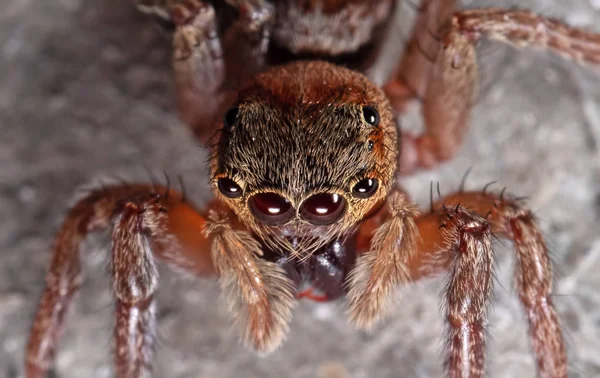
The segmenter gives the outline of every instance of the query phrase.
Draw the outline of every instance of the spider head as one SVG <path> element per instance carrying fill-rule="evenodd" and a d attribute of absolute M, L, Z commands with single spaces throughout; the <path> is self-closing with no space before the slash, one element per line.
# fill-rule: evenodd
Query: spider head
<path fill-rule="evenodd" d="M 264 240 L 295 253 L 308 253 L 335 238 L 342 236 L 382 203 L 392 186 L 397 163 L 397 128 L 389 105 L 382 92 L 363 76 L 353 71 L 323 62 L 302 62 L 277 67 L 255 77 L 239 91 L 236 105 L 225 114 L 223 130 L 213 152 L 212 167 L 212 185 L 217 195 L 232 208 L 240 219 Z"/>

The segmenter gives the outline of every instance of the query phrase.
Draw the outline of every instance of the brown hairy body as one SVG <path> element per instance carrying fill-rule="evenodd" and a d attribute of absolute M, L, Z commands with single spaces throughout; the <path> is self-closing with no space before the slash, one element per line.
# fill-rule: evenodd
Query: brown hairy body
<path fill-rule="evenodd" d="M 477 66 L 473 45 L 482 37 L 552 49 L 574 60 L 596 63 L 600 60 L 600 37 L 524 11 L 487 10 L 457 11 L 453 1 L 426 1 L 409 46 L 394 75 L 380 89 L 359 72 L 312 58 L 351 62 L 352 67 L 366 70 L 377 47 L 377 35 L 384 32 L 394 5 L 392 1 L 372 1 L 368 8 L 351 1 L 269 3 L 258 0 L 210 4 L 199 1 L 138 2 L 141 8 L 170 22 L 174 28 L 174 61 L 181 115 L 201 140 L 217 132 L 210 162 L 216 201 L 199 211 L 174 189 L 141 184 L 110 187 L 92 193 L 72 207 L 57 237 L 46 287 L 34 324 L 27 355 L 27 377 L 40 377 L 50 367 L 68 306 L 80 283 L 79 243 L 90 231 L 112 228 L 112 269 L 116 304 L 115 344 L 115 369 L 118 377 L 142 377 L 150 373 L 154 332 L 154 296 L 158 283 L 154 259 L 203 275 L 217 273 L 235 321 L 239 324 L 245 344 L 265 353 L 280 345 L 286 334 L 296 296 L 326 300 L 347 293 L 350 321 L 359 328 L 369 328 L 384 315 L 395 288 L 425 277 L 447 272 L 449 276 L 444 296 L 448 330 L 445 363 L 448 377 L 485 375 L 485 318 L 492 287 L 492 235 L 504 236 L 515 242 L 517 289 L 529 321 L 531 344 L 541 377 L 566 377 L 567 362 L 562 332 L 552 301 L 552 271 L 546 246 L 532 213 L 517 199 L 498 193 L 460 191 L 431 204 L 431 210 L 420 213 L 396 182 L 397 173 L 430 167 L 452 156 L 460 144 L 477 91 Z M 394 115 L 412 97 L 422 98 L 427 130 L 416 137 L 398 130 Z M 312 33 L 323 20 L 336 21 L 327 33 Z M 237 12 L 223 33 L 218 27 L 219 15 L 226 23 L 231 8 Z M 304 21 L 314 29 L 291 28 Z"/>

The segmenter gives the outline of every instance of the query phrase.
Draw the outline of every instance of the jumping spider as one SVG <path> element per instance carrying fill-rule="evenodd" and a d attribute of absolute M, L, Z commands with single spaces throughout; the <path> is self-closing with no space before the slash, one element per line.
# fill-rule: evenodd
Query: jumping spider
<path fill-rule="evenodd" d="M 430 167 L 453 156 L 461 142 L 477 91 L 477 67 L 474 44 L 484 37 L 517 45 L 546 48 L 579 62 L 600 63 L 600 37 L 521 10 L 487 9 L 458 11 L 454 1 L 424 1 L 404 56 L 382 89 L 363 76 L 379 53 L 397 4 L 392 0 L 280 0 L 231 0 L 205 2 L 201 0 L 136 0 L 137 6 L 173 31 L 175 76 L 181 117 L 202 141 L 218 128 L 210 162 L 211 184 L 217 197 L 206 209 L 198 210 L 175 189 L 143 184 L 114 186 L 91 192 L 70 210 L 56 238 L 46 287 L 35 319 L 27 352 L 26 377 L 42 377 L 51 365 L 70 301 L 81 285 L 80 243 L 92 230 L 112 229 L 112 271 L 116 310 L 114 365 L 118 378 L 146 377 L 151 371 L 155 323 L 155 295 L 158 285 L 155 258 L 200 275 L 218 274 L 223 291 L 247 346 L 269 353 L 284 341 L 296 297 L 327 301 L 347 294 L 349 319 L 357 328 L 369 328 L 384 315 L 394 287 L 445 272 L 449 275 L 445 296 L 448 334 L 444 358 L 447 376 L 482 377 L 485 373 L 485 313 L 492 290 L 493 234 L 513 240 L 516 258 L 516 286 L 529 323 L 531 345 L 541 377 L 567 377 L 567 359 L 558 317 L 552 303 L 552 270 L 544 240 L 531 212 L 517 200 L 503 194 L 458 191 L 431 205 L 431 210 L 420 213 L 396 182 L 397 174 Z M 399 130 L 394 116 L 412 98 L 422 99 L 426 131 L 418 137 Z"/>

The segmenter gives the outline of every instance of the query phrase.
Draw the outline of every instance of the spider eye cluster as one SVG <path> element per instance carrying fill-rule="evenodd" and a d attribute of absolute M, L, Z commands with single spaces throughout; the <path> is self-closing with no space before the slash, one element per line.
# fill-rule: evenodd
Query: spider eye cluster
<path fill-rule="evenodd" d="M 301 218 L 315 225 L 321 226 L 333 224 L 344 216 L 347 206 L 347 200 L 340 194 L 323 192 L 311 195 L 300 204 L 298 211 Z M 296 217 L 296 209 L 288 199 L 275 192 L 264 192 L 251 195 L 248 201 L 249 210 L 258 221 L 267 225 L 282 225 Z M 354 185 L 351 192 L 355 198 L 368 199 L 376 193 L 379 185 L 378 180 L 374 178 L 364 178 Z M 231 179 L 222 177 L 217 180 L 218 189 L 225 196 L 232 199 L 240 198 L 243 193 L 242 188 Z"/>

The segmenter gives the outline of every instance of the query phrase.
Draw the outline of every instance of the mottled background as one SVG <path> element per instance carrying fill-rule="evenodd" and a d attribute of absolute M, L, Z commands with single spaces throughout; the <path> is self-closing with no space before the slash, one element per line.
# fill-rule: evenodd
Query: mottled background
<path fill-rule="evenodd" d="M 182 174 L 193 199 L 200 203 L 208 197 L 204 150 L 195 144 L 174 113 L 167 38 L 125 0 L 0 0 L 0 377 L 20 377 L 27 334 L 42 289 L 51 240 L 78 188 L 99 181 L 101 177 L 148 180 L 148 171 Z M 552 248 L 557 270 L 555 302 L 563 319 L 569 350 L 572 377 L 600 376 L 600 125 L 600 70 L 587 71 L 547 54 L 509 49 L 495 45 L 481 48 L 485 92 L 481 95 L 467 140 L 457 159 L 432 171 L 405 178 L 404 183 L 416 200 L 426 205 L 431 181 L 439 181 L 443 191 L 454 190 L 468 167 L 474 167 L 466 186 L 476 189 L 493 180 L 518 195 L 528 196 Z M 438 304 L 442 280 L 433 280 L 404 290 L 394 317 L 369 334 L 352 331 L 345 320 L 342 303 L 318 304 L 302 301 L 295 311 L 288 342 L 276 352 L 262 359 L 239 345 L 214 281 L 182 279 L 164 270 L 159 298 L 159 343 L 156 355 L 156 377 L 437 377 L 441 375 L 442 318 Z M 82 291 L 71 312 L 70 321 L 58 355 L 57 377 L 110 377 L 111 300 L 106 272 L 106 241 L 100 237 L 84 245 L 87 276 Z M 511 288 L 512 259 L 510 242 L 496 247 L 499 268 L 496 300 L 489 321 L 489 377 L 535 377 L 523 316 Z M 600 2 L 596 0 L 546 1 L 520 1 L 522 5 L 564 19 L 575 25 L 600 30 Z M 415 111 L 403 121 L 408 127 L 419 125 Z M 474 3 L 478 5 L 508 5 L 504 0 Z"/>

